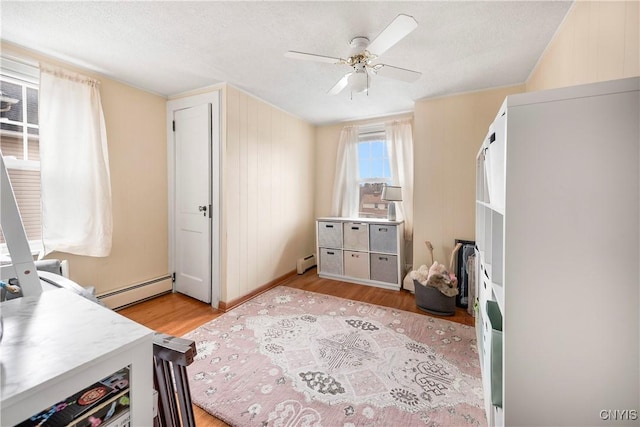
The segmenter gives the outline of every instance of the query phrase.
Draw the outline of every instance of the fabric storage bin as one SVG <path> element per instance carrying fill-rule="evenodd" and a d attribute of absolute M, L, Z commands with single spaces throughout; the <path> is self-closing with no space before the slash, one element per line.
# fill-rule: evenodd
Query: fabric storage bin
<path fill-rule="evenodd" d="M 342 234 L 343 228 L 341 222 L 337 222 L 319 221 L 318 224 L 318 246 L 322 247 L 331 248 L 342 248 Z"/>
<path fill-rule="evenodd" d="M 343 251 L 344 255 L 343 265 L 344 269 L 344 275 L 367 280 L 369 279 L 369 257 L 367 252 L 347 251 Z"/>
<path fill-rule="evenodd" d="M 398 283 L 398 273 L 397 256 L 392 255 L 372 253 L 370 256 L 370 279 L 372 280 L 389 283 Z"/>
<path fill-rule="evenodd" d="M 496 301 L 489 300 L 487 303 L 487 315 L 490 327 L 489 350 L 490 367 L 491 397 L 491 403 L 496 406 L 502 407 L 503 398 L 502 379 L 502 343 L 503 339 L 502 332 L 502 315 Z"/>
<path fill-rule="evenodd" d="M 369 247 L 369 234 L 368 225 L 364 223 L 348 222 L 343 223 L 343 235 L 344 237 L 343 248 L 362 251 L 368 251 Z"/>
<path fill-rule="evenodd" d="M 387 225 L 375 224 L 369 226 L 369 233 L 370 249 L 372 252 L 389 253 L 398 253 L 397 240 L 397 225 Z"/>
<path fill-rule="evenodd" d="M 343 259 L 342 250 L 337 249 L 325 248 L 320 248 L 320 272 L 329 274 L 342 275 L 343 273 Z"/>

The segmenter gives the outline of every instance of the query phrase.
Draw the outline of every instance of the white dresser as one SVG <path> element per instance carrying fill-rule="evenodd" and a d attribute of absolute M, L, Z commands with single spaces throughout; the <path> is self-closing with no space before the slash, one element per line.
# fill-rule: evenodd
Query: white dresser
<path fill-rule="evenodd" d="M 1 415 L 0 426 L 15 425 L 63 400 L 69 396 L 125 367 L 130 367 L 130 418 L 132 426 L 152 426 L 153 398 L 152 370 L 153 364 L 153 331 L 101 306 L 64 289 L 44 291 L 40 296 L 18 298 L 0 304 L 4 327 L 0 350 L 1 360 L 0 397 Z"/>
<path fill-rule="evenodd" d="M 638 425 L 640 418 L 640 324 L 639 320 L 640 198 L 640 79 L 636 78 L 507 96 L 477 156 L 476 219 L 478 316 L 476 322 L 489 425 L 581 426 L 610 425 Z M 502 333 L 491 328 L 498 326 L 502 317 Z"/>
<path fill-rule="evenodd" d="M 392 221 L 381 219 L 363 219 L 324 217 L 316 220 L 318 265 L 318 274 L 322 277 L 397 290 L 401 288 L 403 276 L 404 225 L 402 221 Z"/>

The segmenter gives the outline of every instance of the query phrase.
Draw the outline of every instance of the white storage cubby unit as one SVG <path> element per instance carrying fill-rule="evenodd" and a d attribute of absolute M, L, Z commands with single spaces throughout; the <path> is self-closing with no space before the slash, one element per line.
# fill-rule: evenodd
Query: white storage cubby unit
<path fill-rule="evenodd" d="M 317 232 L 318 274 L 322 277 L 352 282 L 391 289 L 400 289 L 403 276 L 403 266 L 404 230 L 402 221 L 392 221 L 381 219 L 355 219 L 329 217 L 317 219 Z"/>
<path fill-rule="evenodd" d="M 639 283 L 640 191 L 639 78 L 628 79 L 507 96 L 477 156 L 476 219 L 478 316 L 476 322 L 489 425 L 575 426 L 580 425 L 637 425 L 639 415 Z M 490 308 L 502 315 L 501 349 L 491 345 L 492 330 L 487 311 L 487 301 L 495 301 Z M 502 396 L 501 406 L 492 404 L 496 396 Z"/>

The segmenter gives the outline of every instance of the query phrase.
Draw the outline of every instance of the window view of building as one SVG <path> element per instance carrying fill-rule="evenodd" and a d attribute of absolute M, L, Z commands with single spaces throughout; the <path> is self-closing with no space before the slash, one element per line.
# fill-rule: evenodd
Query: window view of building
<path fill-rule="evenodd" d="M 29 241 L 39 244 L 41 237 L 40 173 L 38 109 L 38 90 L 37 69 L 32 70 L 31 75 L 23 75 L 3 68 L 0 74 L 0 147 L 14 191 L 16 199 Z M 0 244 L 4 245 L 4 238 L 0 232 Z M 9 61 L 3 59 L 3 65 Z"/>
<path fill-rule="evenodd" d="M 358 146 L 359 193 L 359 215 L 362 217 L 383 218 L 387 217 L 388 203 L 381 200 L 382 189 L 385 184 L 391 184 L 391 174 L 387 149 L 384 137 L 384 132 L 379 132 L 372 136 L 370 135 L 361 136 Z"/>

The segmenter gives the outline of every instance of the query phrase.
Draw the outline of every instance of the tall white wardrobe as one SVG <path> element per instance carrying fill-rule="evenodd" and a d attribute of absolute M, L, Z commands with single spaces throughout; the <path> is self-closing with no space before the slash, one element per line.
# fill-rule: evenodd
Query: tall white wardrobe
<path fill-rule="evenodd" d="M 613 425 L 640 425 L 640 314 L 640 150 L 640 78 L 631 78 L 506 97 L 477 156 L 476 238 L 478 249 L 478 333 L 489 425 L 574 426 Z M 486 304 L 497 310 L 492 319 L 503 331 L 493 333 Z"/>

